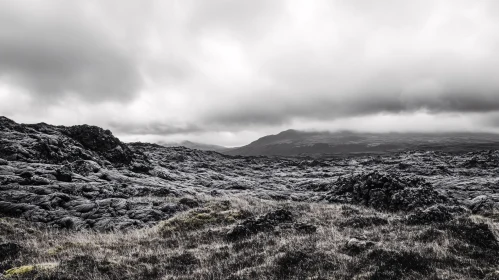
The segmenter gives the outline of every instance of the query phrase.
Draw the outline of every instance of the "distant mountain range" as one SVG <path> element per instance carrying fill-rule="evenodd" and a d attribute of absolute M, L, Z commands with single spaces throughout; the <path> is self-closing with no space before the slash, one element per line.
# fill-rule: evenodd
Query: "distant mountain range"
<path fill-rule="evenodd" d="M 333 132 L 309 132 L 294 130 L 287 130 L 275 135 L 268 135 L 242 147 L 223 150 L 222 152 L 231 155 L 251 155 L 308 156 L 339 155 L 347 154 L 386 153 L 408 150 L 424 150 L 445 151 L 449 152 L 482 150 L 491 149 L 499 149 L 499 134 L 483 133 L 467 133 L 461 132 L 457 133 L 367 133 L 347 131 Z"/>
<path fill-rule="evenodd" d="M 194 142 L 188 141 L 184 141 L 176 143 L 166 142 L 158 142 L 159 145 L 167 147 L 183 146 L 188 148 L 201 150 L 206 151 L 214 151 L 221 152 L 229 149 L 229 148 L 221 146 L 208 144 Z"/>

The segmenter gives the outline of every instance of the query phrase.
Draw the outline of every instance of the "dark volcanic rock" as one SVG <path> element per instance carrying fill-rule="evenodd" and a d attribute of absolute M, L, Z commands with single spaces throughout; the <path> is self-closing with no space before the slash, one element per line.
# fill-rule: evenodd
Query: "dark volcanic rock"
<path fill-rule="evenodd" d="M 97 173 L 101 168 L 101 166 L 97 163 L 93 161 L 89 160 L 77 160 L 79 161 L 72 162 L 71 165 L 70 169 L 75 173 L 79 174 L 83 176 L 87 176 L 93 173 Z"/>
<path fill-rule="evenodd" d="M 328 193 L 327 199 L 331 202 L 341 202 L 356 203 L 382 210 L 398 211 L 401 210 L 408 211 L 416 208 L 445 202 L 445 198 L 435 191 L 431 184 L 427 183 L 424 179 L 416 177 L 410 178 L 400 178 L 376 172 L 362 174 L 344 178 L 344 177 L 338 179 L 335 189 Z"/>
<path fill-rule="evenodd" d="M 18 175 L 23 178 L 28 179 L 34 176 L 34 173 L 30 171 L 24 171 Z"/>
<path fill-rule="evenodd" d="M 186 197 L 179 199 L 179 204 L 185 205 L 186 206 L 190 208 L 198 207 L 200 205 L 198 201 L 194 199 Z"/>
<path fill-rule="evenodd" d="M 135 156 L 128 146 L 112 135 L 110 131 L 98 127 L 85 125 L 67 127 L 46 125 L 45 123 L 25 125 L 27 124 L 18 124 L 3 117 L 0 123 L 0 137 L 3 141 L 0 142 L 0 157 L 6 160 L 60 164 L 80 160 L 92 160 L 96 162 L 101 162 L 108 161 L 116 166 L 123 166 L 128 165 L 134 160 Z"/>
<path fill-rule="evenodd" d="M 417 209 L 406 217 L 406 222 L 411 225 L 418 225 L 438 223 L 444 223 L 449 221 L 453 219 L 455 215 L 464 213 L 467 211 L 463 208 L 458 206 L 435 205 L 424 209 Z"/>
<path fill-rule="evenodd" d="M 355 203 L 390 211 L 422 209 L 445 201 L 432 187 L 456 203 L 465 203 L 475 214 L 495 213 L 499 197 L 499 180 L 494 168 L 499 158 L 499 152 L 492 151 L 452 154 L 416 151 L 377 156 L 360 156 L 353 158 L 305 159 L 229 156 L 214 152 L 194 150 L 183 147 L 167 147 L 145 143 L 122 143 L 108 131 L 97 127 L 84 125 L 71 127 L 54 126 L 43 123 L 35 124 L 19 124 L 0 116 L 0 214 L 18 217 L 60 228 L 108 230 L 150 226 L 169 218 L 178 212 L 202 206 L 200 198 L 207 196 L 228 196 L 237 195 L 282 201 Z M 238 225 L 241 237 L 260 231 L 296 230 L 305 234 L 314 233 L 315 225 L 294 224 L 287 215 L 280 216 L 276 213 L 249 220 Z M 420 223 L 442 219 L 432 210 L 422 210 L 412 217 Z M 352 208 L 349 221 L 360 227 L 387 222 L 383 219 L 355 220 L 356 210 Z"/>
<path fill-rule="evenodd" d="M 47 186 L 48 189 L 40 189 L 34 186 L 27 186 L 20 189 L 15 187 L 7 191 L 0 191 L 0 213 L 5 215 L 21 217 L 34 222 L 42 222 L 58 228 L 80 229 L 91 228 L 98 230 L 108 230 L 141 227 L 154 224 L 162 220 L 168 219 L 175 212 L 167 212 L 161 211 L 162 205 L 152 203 L 133 200 L 133 194 L 140 191 L 134 186 L 113 185 L 104 184 L 79 186 L 73 183 L 63 183 L 59 186 Z M 54 188 L 68 193 L 51 192 L 50 188 Z"/>
<path fill-rule="evenodd" d="M 125 165 L 130 164 L 133 159 L 133 154 L 131 150 L 117 138 L 112 135 L 111 131 L 94 126 L 82 125 L 77 126 L 72 126 L 62 130 L 67 135 L 82 144 L 85 148 L 96 152 L 101 155 L 112 163 L 118 165 Z"/>
<path fill-rule="evenodd" d="M 67 182 L 71 182 L 72 180 L 72 175 L 71 168 L 68 166 L 63 166 L 63 167 L 57 170 L 56 173 L 55 177 L 56 177 L 58 181 Z"/>

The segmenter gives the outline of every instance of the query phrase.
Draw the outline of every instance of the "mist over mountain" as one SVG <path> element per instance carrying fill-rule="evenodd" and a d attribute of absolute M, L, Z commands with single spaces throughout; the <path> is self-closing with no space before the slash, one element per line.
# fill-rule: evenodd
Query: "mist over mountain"
<path fill-rule="evenodd" d="M 182 146 L 187 148 L 200 150 L 207 151 L 219 151 L 219 152 L 228 150 L 231 149 L 223 146 L 208 144 L 189 141 L 185 140 L 186 141 L 176 142 L 167 142 L 161 141 L 157 143 L 160 145 L 166 147 L 178 147 Z"/>
<path fill-rule="evenodd" d="M 449 132 L 441 133 L 372 133 L 348 131 L 328 132 L 315 131 L 311 132 L 290 129 L 275 135 L 269 135 L 261 138 L 244 146 L 225 151 L 225 153 L 233 155 L 268 155 L 295 156 L 299 155 L 308 156 L 318 156 L 373 153 L 387 153 L 411 150 L 442 151 L 454 152 L 461 151 L 472 151 L 499 148 L 499 135 L 490 133 Z"/>

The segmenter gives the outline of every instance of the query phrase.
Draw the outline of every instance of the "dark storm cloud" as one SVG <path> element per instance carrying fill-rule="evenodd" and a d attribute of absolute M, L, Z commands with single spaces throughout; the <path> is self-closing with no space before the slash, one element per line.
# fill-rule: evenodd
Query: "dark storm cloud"
<path fill-rule="evenodd" d="M 128 101 L 136 94 L 141 85 L 141 78 L 134 57 L 123 47 L 112 41 L 109 35 L 101 32 L 100 27 L 89 23 L 82 19 L 63 14 L 65 5 L 61 5 L 59 9 L 62 14 L 42 14 L 42 12 L 27 12 L 19 7 L 13 8 L 3 0 L 0 4 L 0 80 L 25 89 L 39 101 L 51 101 L 66 95 L 75 95 L 86 101 L 95 102 L 111 100 Z"/>
<path fill-rule="evenodd" d="M 263 105 L 258 102 L 247 103 L 243 105 L 222 109 L 206 118 L 208 124 L 215 124 L 232 128 L 263 125 L 267 126 L 289 124 L 295 119 L 310 119 L 323 120 L 364 116 L 381 113 L 402 114 L 412 113 L 423 110 L 431 114 L 448 113 L 483 113 L 499 111 L 499 98 L 498 93 L 491 93 L 487 95 L 468 93 L 470 95 L 454 95 L 431 98 L 420 98 L 410 101 L 400 100 L 400 96 L 386 97 L 379 95 L 373 94 L 371 99 L 367 95 L 360 100 L 352 99 L 343 101 L 325 100 L 315 102 L 311 100 L 288 104 L 285 102 L 275 103 L 273 110 L 262 110 Z"/>

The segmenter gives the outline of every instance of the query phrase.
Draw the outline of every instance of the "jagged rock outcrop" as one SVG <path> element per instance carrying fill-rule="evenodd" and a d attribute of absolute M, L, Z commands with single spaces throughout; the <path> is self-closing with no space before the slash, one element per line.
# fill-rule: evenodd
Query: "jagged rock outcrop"
<path fill-rule="evenodd" d="M 401 210 L 407 211 L 419 207 L 442 203 L 446 201 L 445 197 L 441 196 L 432 186 L 424 180 L 418 177 L 408 178 L 399 178 L 377 172 L 362 174 L 344 178 L 346 177 L 339 178 L 334 189 L 328 193 L 327 200 L 331 202 L 341 202 L 356 203 L 382 210 L 398 211 Z"/>
<path fill-rule="evenodd" d="M 136 157 L 132 151 L 109 131 L 98 127 L 85 125 L 68 127 L 56 126 L 52 126 L 44 123 L 24 125 L 26 124 L 18 124 L 2 116 L 0 123 L 0 158 L 7 160 L 44 163 L 59 164 L 81 160 L 91 160 L 97 162 L 102 165 L 125 166 L 131 164 Z"/>
<path fill-rule="evenodd" d="M 81 125 L 63 128 L 62 132 L 78 142 L 85 148 L 95 152 L 115 165 L 121 166 L 130 164 L 133 159 L 133 152 L 124 144 L 109 131 L 95 126 Z"/>

